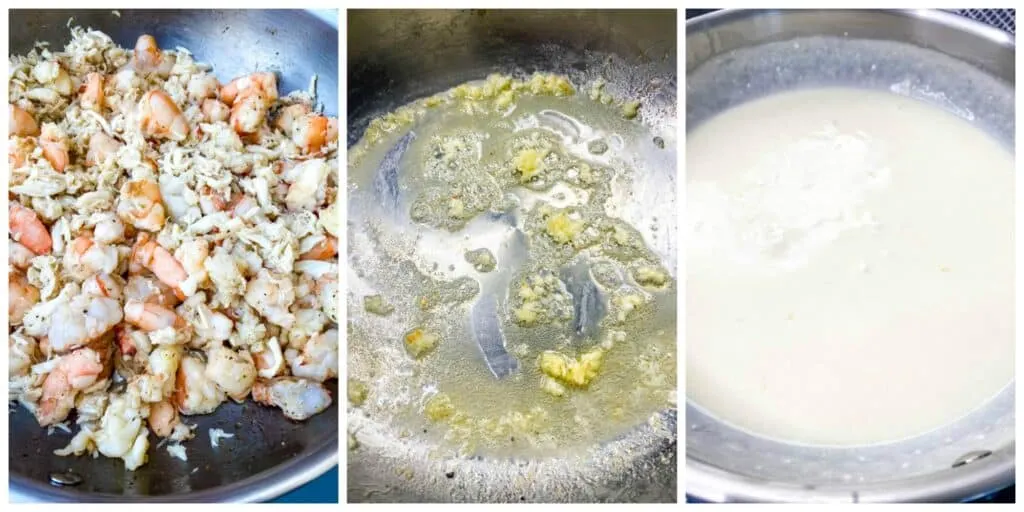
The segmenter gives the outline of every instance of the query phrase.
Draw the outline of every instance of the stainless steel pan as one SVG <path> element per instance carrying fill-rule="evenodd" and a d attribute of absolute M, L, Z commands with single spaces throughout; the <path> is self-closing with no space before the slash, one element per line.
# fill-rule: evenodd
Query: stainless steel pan
<path fill-rule="evenodd" d="M 687 129 L 734 105 L 778 91 L 802 87 L 837 85 L 893 90 L 966 116 L 1012 150 L 1014 137 L 1014 40 L 1011 35 L 964 18 L 937 11 L 805 10 L 725 10 L 687 21 Z M 959 501 L 998 490 L 1014 483 L 1014 388 L 1012 383 L 997 396 L 964 419 L 929 433 L 899 442 L 861 448 L 816 448 L 767 440 L 727 426 L 693 405 L 687 404 L 687 494 L 704 501 L 854 501 Z"/>
<path fill-rule="evenodd" d="M 187 444 L 188 463 L 171 457 L 164 448 L 151 448 L 149 463 L 133 473 L 125 470 L 120 460 L 84 457 L 57 457 L 52 451 L 66 445 L 71 435 L 59 433 L 48 435 L 23 408 L 9 414 L 10 490 L 13 500 L 54 501 L 264 501 L 280 495 L 315 478 L 338 463 L 337 405 L 301 424 L 286 419 L 279 411 L 251 404 L 224 403 L 213 415 L 189 417 L 188 421 L 198 423 L 197 437 Z M 10 15 L 10 52 L 18 54 L 27 52 L 35 41 L 47 41 L 59 49 L 69 40 L 68 22 L 104 31 L 121 45 L 131 49 L 140 33 L 153 34 L 162 48 L 180 46 L 190 49 L 199 61 L 211 63 L 221 82 L 259 69 L 278 72 L 280 91 L 305 90 L 314 74 L 318 75 L 318 96 L 328 114 L 337 115 L 337 19 L 302 11 L 213 10 L 123 10 L 119 17 L 109 10 L 11 10 Z M 211 448 L 206 432 L 208 428 L 221 428 L 236 435 L 216 449 Z M 71 487 L 52 486 L 50 477 L 69 472 L 81 478 L 81 483 Z M 336 385 L 329 386 L 337 404 Z"/>
<path fill-rule="evenodd" d="M 577 11 L 561 10 L 369 11 L 348 11 L 348 145 L 357 142 L 371 119 L 412 101 L 497 72 L 522 76 L 537 71 L 566 74 L 579 86 L 600 74 L 614 93 L 643 98 L 643 121 L 657 135 L 663 127 L 674 126 L 676 110 L 676 11 Z M 432 454 L 431 441 L 389 433 L 387 422 L 350 411 L 349 428 L 354 429 L 360 446 L 348 453 L 349 502 L 673 502 L 676 498 L 675 408 L 660 412 L 664 427 L 657 431 L 644 423 L 618 439 L 595 440 L 591 450 L 572 456 L 506 458 L 472 457 L 449 460 Z M 675 129 L 668 130 L 657 164 L 648 167 L 652 171 L 638 178 L 637 194 L 627 209 L 668 221 L 660 231 L 674 233 L 675 205 Z M 675 236 L 668 236 L 663 247 L 667 266 L 674 268 Z M 349 321 L 358 323 L 362 300 L 349 294 Z M 354 258 L 350 242 L 350 284 L 362 278 L 351 271 L 370 258 Z M 361 230 L 353 220 L 354 203 L 349 199 L 350 230 Z M 373 332 L 379 340 L 399 339 L 392 333 Z M 350 366 L 359 346 L 349 340 Z M 388 390 L 375 390 L 376 396 L 386 395 Z"/>

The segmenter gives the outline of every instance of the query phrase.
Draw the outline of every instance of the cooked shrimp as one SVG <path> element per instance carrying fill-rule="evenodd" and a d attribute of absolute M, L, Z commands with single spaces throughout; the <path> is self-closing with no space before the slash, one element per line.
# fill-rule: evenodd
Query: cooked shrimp
<path fill-rule="evenodd" d="M 79 294 L 67 301 L 60 301 L 54 309 L 49 321 L 49 327 L 47 334 L 50 350 L 61 353 L 86 345 L 111 331 L 123 318 L 121 307 L 117 300 L 111 298 L 86 294 Z"/>
<path fill-rule="evenodd" d="M 311 113 L 311 109 L 308 105 L 301 103 L 291 104 L 280 109 L 274 123 L 277 128 L 284 133 L 290 135 L 296 121 L 306 115 Z"/>
<path fill-rule="evenodd" d="M 130 471 L 146 463 L 150 430 L 165 441 L 182 442 L 192 438 L 194 426 L 182 416 L 213 413 L 223 402 L 253 399 L 283 409 L 288 417 L 301 420 L 325 410 L 333 399 L 319 381 L 338 377 L 337 262 L 340 229 L 330 220 L 340 193 L 335 162 L 338 120 L 324 117 L 301 93 L 281 99 L 274 73 L 251 73 L 222 85 L 210 69 L 184 50 L 161 49 L 152 35 L 143 35 L 127 51 L 97 31 L 75 29 L 65 49 L 39 47 L 26 57 L 11 56 L 18 65 L 10 80 L 8 155 L 11 189 L 9 204 L 9 394 L 44 424 L 77 423 L 77 434 L 55 454 L 118 457 Z"/>
<path fill-rule="evenodd" d="M 9 228 L 12 238 L 26 247 L 37 255 L 49 254 L 52 249 L 52 239 L 50 233 L 34 211 L 12 201 L 9 206 Z"/>
<path fill-rule="evenodd" d="M 43 382 L 41 398 L 37 410 L 37 419 L 41 427 L 61 422 L 66 418 L 74 404 L 77 393 L 95 384 L 109 368 L 109 353 L 103 354 L 91 348 L 86 347 L 74 351 L 59 358 Z"/>
<path fill-rule="evenodd" d="M 136 275 L 131 275 L 124 289 L 124 295 L 127 300 L 159 305 L 168 308 L 173 308 L 178 305 L 179 301 L 172 288 L 157 279 Z"/>
<path fill-rule="evenodd" d="M 337 255 L 337 239 L 329 235 L 319 242 L 300 256 L 300 260 L 333 260 Z"/>
<path fill-rule="evenodd" d="M 89 141 L 88 151 L 86 155 L 86 166 L 92 166 L 99 165 L 114 157 L 123 145 L 112 137 L 102 132 L 98 132 L 93 134 Z"/>
<path fill-rule="evenodd" d="M 196 100 L 200 100 L 208 98 L 215 98 L 220 87 L 219 83 L 214 75 L 205 73 L 193 75 L 189 80 L 187 86 L 187 91 L 190 99 Z"/>
<path fill-rule="evenodd" d="M 125 240 L 125 225 L 114 213 L 105 213 L 95 224 L 93 228 L 93 237 L 95 241 L 104 244 L 111 244 Z"/>
<path fill-rule="evenodd" d="M 150 430 L 159 437 L 168 437 L 173 431 L 174 427 L 179 421 L 178 411 L 170 400 L 164 400 L 150 405 L 150 410 L 148 419 Z"/>
<path fill-rule="evenodd" d="M 23 109 L 13 104 L 9 104 L 9 125 L 10 135 L 21 136 L 34 136 L 39 134 L 39 127 L 33 116 Z"/>
<path fill-rule="evenodd" d="M 257 370 L 251 356 L 246 352 L 239 353 L 222 345 L 218 345 L 207 352 L 207 365 L 205 371 L 206 377 L 214 382 L 231 398 L 236 401 L 242 401 L 247 397 L 257 376 Z"/>
<path fill-rule="evenodd" d="M 198 287 L 206 282 L 208 274 L 204 264 L 209 255 L 209 243 L 203 239 L 194 239 L 183 242 L 174 253 L 175 259 L 180 262 L 188 277 L 180 286 L 181 289 L 184 294 L 191 297 L 196 293 Z"/>
<path fill-rule="evenodd" d="M 252 95 L 261 95 L 268 103 L 278 100 L 277 79 L 275 74 L 268 72 L 258 72 L 250 75 L 236 78 L 224 86 L 220 90 L 220 100 L 229 105 L 234 105 L 238 99 Z"/>
<path fill-rule="evenodd" d="M 329 143 L 328 134 L 328 128 L 329 122 L 327 117 L 313 114 L 308 114 L 300 118 L 295 121 L 291 134 L 292 141 L 306 154 L 318 154 L 323 146 Z"/>
<path fill-rule="evenodd" d="M 181 264 L 175 259 L 171 253 L 154 241 L 145 233 L 140 233 L 132 252 L 132 264 L 144 267 L 150 271 L 165 284 L 175 289 L 175 294 L 179 293 L 181 284 L 188 276 Z"/>
<path fill-rule="evenodd" d="M 276 82 L 276 76 L 272 73 L 263 72 L 253 74 L 235 79 L 221 88 L 221 101 L 231 106 L 230 123 L 234 130 L 240 134 L 253 134 L 259 131 L 265 120 L 268 109 L 278 97 Z"/>
<path fill-rule="evenodd" d="M 69 163 L 70 159 L 66 138 L 62 132 L 53 124 L 48 123 L 44 124 L 38 142 L 45 158 L 57 172 L 63 172 Z"/>
<path fill-rule="evenodd" d="M 140 115 L 140 127 L 144 134 L 152 137 L 169 139 L 180 141 L 187 139 L 190 129 L 187 120 L 171 97 L 161 90 L 151 90 L 143 96 L 139 103 Z"/>
<path fill-rule="evenodd" d="M 252 388 L 252 399 L 262 404 L 281 408 L 285 416 L 294 420 L 301 421 L 321 412 L 330 406 L 332 399 L 327 389 L 317 382 L 307 379 L 292 377 L 279 377 L 269 380 L 258 379 Z"/>
<path fill-rule="evenodd" d="M 285 357 L 288 361 L 293 375 L 322 382 L 338 376 L 338 329 L 332 329 L 312 337 L 303 345 L 301 352 L 293 348 L 286 349 Z"/>
<path fill-rule="evenodd" d="M 97 273 L 112 274 L 116 269 L 119 262 L 119 254 L 116 247 L 96 242 L 89 234 L 83 234 L 75 238 L 64 255 L 64 269 L 75 278 L 84 280 L 91 275 Z"/>
<path fill-rule="evenodd" d="M 87 75 L 81 87 L 80 102 L 82 108 L 94 111 L 98 113 L 102 113 L 105 103 L 105 98 L 104 85 L 105 81 L 104 77 L 101 73 L 93 72 Z"/>
<path fill-rule="evenodd" d="M 39 302 L 39 290 L 28 282 L 24 275 L 19 272 L 13 272 L 9 274 L 9 324 L 12 326 L 21 325 L 26 312 Z"/>
<path fill-rule="evenodd" d="M 155 347 L 149 354 L 140 372 L 138 368 L 130 382 L 138 391 L 140 398 L 144 401 L 150 403 L 156 403 L 168 398 L 174 393 L 176 376 L 184 351 L 183 346 L 163 344 Z"/>
<path fill-rule="evenodd" d="M 187 325 L 183 318 L 172 309 L 155 304 L 128 300 L 124 306 L 124 319 L 128 322 L 136 326 L 145 331 L 153 331 L 170 327 L 176 330 L 184 329 Z"/>
<path fill-rule="evenodd" d="M 156 73 L 161 76 L 167 76 L 174 64 L 174 59 L 160 49 L 154 37 L 148 34 L 144 34 L 137 39 L 133 54 L 133 66 L 136 71 L 142 74 Z"/>
<path fill-rule="evenodd" d="M 251 94 L 253 95 L 240 96 L 231 108 L 229 117 L 232 128 L 238 133 L 243 135 L 256 133 L 264 123 L 267 111 L 267 103 L 264 97 L 259 94 Z"/>
<path fill-rule="evenodd" d="M 218 122 L 222 122 L 227 121 L 231 113 L 231 108 L 216 99 L 209 98 L 202 100 L 201 110 L 206 120 L 211 123 Z"/>
<path fill-rule="evenodd" d="M 166 215 L 162 200 L 159 184 L 153 179 L 140 179 L 125 182 L 121 189 L 117 204 L 117 213 L 120 218 L 137 229 L 149 231 L 158 231 L 163 228 L 166 219 Z"/>
<path fill-rule="evenodd" d="M 117 300 L 121 300 L 123 296 L 123 288 L 122 283 L 109 274 L 100 273 L 92 276 L 85 280 L 82 284 L 82 292 L 91 295 L 112 298 Z"/>
<path fill-rule="evenodd" d="M 181 414 L 189 415 L 206 414 L 213 412 L 225 399 L 225 394 L 213 381 L 206 376 L 206 364 L 200 359 L 194 355 L 186 354 L 182 359 L 176 375 L 175 388 L 172 400 Z"/>
<path fill-rule="evenodd" d="M 279 342 L 275 336 L 268 341 L 264 345 L 260 350 L 252 350 L 251 354 L 258 372 L 258 376 L 264 379 L 270 379 L 281 374 L 284 370 L 286 361 Z"/>
<path fill-rule="evenodd" d="M 249 281 L 244 297 L 246 302 L 269 321 L 287 329 L 294 324 L 295 316 L 289 312 L 289 307 L 295 300 L 294 285 L 288 276 L 275 276 L 265 269 L 261 269 L 256 278 Z"/>
<path fill-rule="evenodd" d="M 134 64 L 136 69 L 140 71 L 151 70 L 155 69 L 159 64 L 162 54 L 154 37 L 148 34 L 143 34 L 137 40 L 134 50 Z"/>

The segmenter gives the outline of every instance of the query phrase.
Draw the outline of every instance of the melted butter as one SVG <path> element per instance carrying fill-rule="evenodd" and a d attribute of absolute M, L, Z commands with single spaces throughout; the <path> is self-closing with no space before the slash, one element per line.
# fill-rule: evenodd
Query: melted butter
<path fill-rule="evenodd" d="M 566 93 L 566 84 L 556 79 L 532 78 L 519 88 L 494 79 L 454 89 L 451 102 L 442 94 L 414 104 L 385 120 L 402 119 L 405 125 L 373 130 L 352 150 L 349 170 L 351 226 L 368 232 L 364 243 L 354 243 L 361 282 L 396 308 L 385 321 L 356 309 L 350 312 L 350 374 L 375 387 L 370 396 L 384 397 L 363 406 L 368 414 L 466 454 L 540 456 L 589 446 L 623 433 L 672 404 L 675 386 L 675 293 L 670 276 L 662 289 L 645 288 L 632 280 L 630 269 L 639 265 L 660 268 L 665 264 L 646 247 L 638 231 L 610 215 L 618 201 L 628 197 L 635 173 L 627 146 L 652 137 L 640 123 L 623 119 L 620 109 Z M 574 340 L 568 322 L 516 322 L 516 285 L 525 277 L 556 271 L 582 252 L 608 264 L 603 274 L 618 274 L 618 282 L 607 290 L 606 299 L 637 295 L 628 318 L 612 305 L 598 339 Z M 507 348 L 519 361 L 520 371 L 500 381 L 488 372 L 470 332 L 469 306 L 483 294 L 498 294 L 502 303 L 502 326 Z M 399 165 L 399 208 L 390 212 L 373 198 L 373 181 L 388 150 L 410 130 L 415 135 Z M 477 295 L 423 309 L 415 301 L 444 283 L 469 276 L 480 284 Z M 419 361 L 411 361 L 393 347 L 413 327 L 436 333 L 442 341 Z M 579 369 L 555 379 L 541 371 L 540 356 L 550 349 L 576 362 Z M 494 271 L 478 272 L 464 254 L 484 248 L 492 253 L 498 265 Z M 363 304 L 362 295 L 350 295 L 350 303 Z M 596 141 L 605 146 L 601 152 L 591 151 Z M 438 414 L 438 400 L 445 401 L 444 414 Z"/>

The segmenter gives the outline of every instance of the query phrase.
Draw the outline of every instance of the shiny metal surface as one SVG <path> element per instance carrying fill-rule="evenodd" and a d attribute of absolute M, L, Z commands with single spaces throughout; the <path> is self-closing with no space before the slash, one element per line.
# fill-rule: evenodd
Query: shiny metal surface
<path fill-rule="evenodd" d="M 1014 138 L 1014 39 L 1009 34 L 951 14 L 932 11 L 776 11 L 721 11 L 691 19 L 687 24 L 687 126 L 691 129 L 706 119 L 734 105 L 775 92 L 801 87 L 841 85 L 883 89 L 934 104 L 974 122 L 1012 150 Z M 892 443 L 854 448 L 811 447 L 773 441 L 727 426 L 693 404 L 687 403 L 687 493 L 702 501 L 773 502 L 818 501 L 857 502 L 964 501 L 1014 484 L 1015 420 L 1013 382 L 996 397 L 956 423 L 916 437 Z"/>
<path fill-rule="evenodd" d="M 350 146 L 359 139 L 371 119 L 412 101 L 494 72 L 523 72 L 546 71 L 577 75 L 583 70 L 604 65 L 599 55 L 615 55 L 626 62 L 608 65 L 610 92 L 652 91 L 660 105 L 675 104 L 676 21 L 674 11 L 651 12 L 623 11 L 528 10 L 400 11 L 350 10 L 348 14 L 348 141 Z M 672 81 L 658 87 L 649 84 L 655 74 Z"/>
<path fill-rule="evenodd" d="M 699 65 L 712 56 L 746 46 L 809 36 L 835 36 L 862 39 L 905 42 L 924 48 L 933 49 L 969 63 L 1009 83 L 1014 83 L 1014 65 L 1015 41 L 1013 36 L 1000 30 L 963 17 L 939 11 L 919 10 L 904 11 L 858 10 L 795 10 L 777 11 L 755 10 L 722 10 L 687 21 L 687 72 Z"/>
<path fill-rule="evenodd" d="M 11 501 L 173 501 L 178 502 L 263 501 L 275 498 L 319 476 L 338 463 L 337 422 L 337 385 L 332 383 L 328 386 L 335 399 L 335 406 L 303 423 L 289 421 L 279 411 L 254 404 L 225 403 L 213 415 L 189 417 L 185 420 L 198 425 L 196 438 L 186 444 L 188 463 L 170 456 L 164 447 L 151 447 L 149 463 L 135 472 L 125 471 L 120 460 L 85 457 L 57 457 L 51 452 L 66 445 L 71 436 L 59 431 L 49 436 L 23 408 L 9 414 L 10 486 Z M 122 10 L 118 17 L 109 10 L 11 10 L 9 28 L 11 53 L 27 52 L 35 40 L 49 41 L 53 47 L 61 47 L 69 40 L 68 22 L 103 30 L 123 46 L 131 48 L 140 33 L 154 34 L 161 47 L 183 46 L 193 52 L 198 60 L 212 64 L 221 82 L 255 70 L 277 71 L 281 92 L 307 88 L 314 73 L 318 76 L 318 97 L 327 113 L 337 115 L 337 22 L 328 15 L 298 11 L 218 10 Z M 71 471 L 83 478 L 76 486 L 51 486 L 51 474 L 66 474 Z M 207 428 L 220 428 L 236 436 L 220 441 L 220 448 L 211 448 Z"/>
<path fill-rule="evenodd" d="M 412 101 L 496 72 L 524 76 L 537 70 L 568 75 L 577 86 L 603 75 L 612 94 L 642 99 L 644 127 L 661 136 L 665 143 L 656 149 L 647 136 L 653 157 L 640 156 L 650 173 L 637 179 L 636 198 L 621 208 L 635 226 L 646 226 L 628 216 L 664 219 L 660 229 L 667 233 L 674 233 L 675 129 L 661 129 L 676 123 L 676 19 L 675 11 L 548 11 L 510 10 L 421 11 L 350 10 L 348 13 L 348 145 L 356 144 L 371 119 Z M 418 430 L 405 437 L 395 436 L 388 426 L 350 411 L 350 428 L 355 428 L 359 447 L 348 452 L 348 502 L 674 502 L 676 500 L 676 410 L 667 408 L 654 421 L 574 456 L 551 456 L 546 458 L 488 458 L 479 456 L 449 459 L 431 443 L 418 440 Z M 481 338 L 474 349 L 481 354 L 480 368 L 487 376 L 507 376 L 516 360 L 498 347 L 502 334 L 495 329 L 493 300 L 488 294 L 503 287 L 494 283 L 511 278 L 514 258 L 504 253 L 496 255 L 501 268 L 489 275 L 473 318 Z M 674 267 L 675 236 L 661 236 L 653 249 Z M 392 203 L 390 179 L 379 178 L 373 184 L 376 204 Z M 349 276 L 350 304 L 361 279 Z M 350 200 L 350 230 L 361 203 Z M 425 245 L 432 255 L 446 253 L 444 244 Z M 374 339 L 398 339 L 395 332 L 374 332 Z M 464 265 L 462 253 L 452 254 L 450 263 Z M 423 239 L 432 244 L 439 239 L 425 234 Z M 391 151 L 398 155 L 404 143 L 401 141 Z M 365 255 L 359 260 L 366 264 L 374 259 Z M 439 268 L 447 268 L 449 261 L 440 262 Z M 491 219 L 495 225 L 507 220 Z"/>

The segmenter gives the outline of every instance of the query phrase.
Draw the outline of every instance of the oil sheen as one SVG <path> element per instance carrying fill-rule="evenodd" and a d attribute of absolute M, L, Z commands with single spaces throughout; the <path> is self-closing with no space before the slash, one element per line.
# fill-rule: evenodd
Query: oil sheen
<path fill-rule="evenodd" d="M 367 384 L 370 398 L 354 414 L 394 428 L 399 438 L 483 456 L 544 456 L 585 448 L 621 435 L 672 404 L 675 396 L 675 294 L 672 283 L 658 288 L 643 288 L 629 274 L 641 262 L 668 268 L 651 248 L 660 234 L 624 213 L 630 192 L 642 178 L 643 162 L 633 155 L 645 152 L 664 153 L 643 125 L 580 93 L 569 97 L 520 96 L 513 109 L 493 111 L 469 101 L 430 107 L 406 126 L 385 134 L 376 146 L 364 140 L 349 151 L 349 377 Z M 594 271 L 610 267 L 615 276 L 600 285 L 610 310 L 597 335 L 575 339 L 564 321 L 526 325 L 516 321 L 519 281 L 529 276 L 556 275 L 579 257 L 587 257 Z M 600 373 L 584 387 L 569 387 L 559 396 L 545 391 L 537 359 L 548 349 L 576 357 L 608 342 Z M 500 379 L 489 372 L 473 334 L 471 311 L 493 297 L 507 351 L 518 360 L 519 369 Z M 595 243 L 585 247 L 552 241 L 550 225 L 538 217 L 545 207 L 569 211 L 595 233 Z M 439 335 L 437 346 L 415 360 L 402 348 L 402 335 L 414 327 Z M 408 144 L 396 162 L 395 201 L 382 200 L 376 183 L 393 147 Z M 514 174 L 534 147 L 544 147 L 543 182 Z M 624 293 L 643 298 L 643 305 L 618 319 L 613 300 Z M 387 315 L 368 314 L 362 304 L 369 295 L 380 295 L 395 309 Z M 633 253 L 615 252 L 614 225 L 630 232 Z M 497 266 L 481 271 L 466 255 L 487 248 Z"/>
<path fill-rule="evenodd" d="M 1013 154 L 975 125 L 936 107 L 896 94 L 856 89 L 830 88 L 786 92 L 743 104 L 711 119 L 687 134 L 686 384 L 688 400 L 725 422 L 759 435 L 797 443 L 821 445 L 863 445 L 893 441 L 921 434 L 959 419 L 992 398 L 1012 381 L 1014 373 L 1014 165 Z"/>

